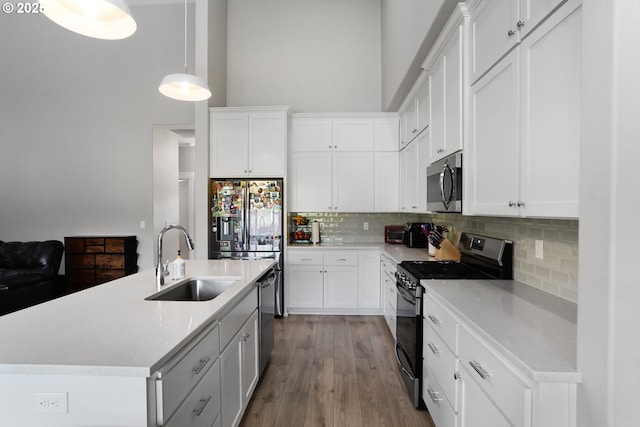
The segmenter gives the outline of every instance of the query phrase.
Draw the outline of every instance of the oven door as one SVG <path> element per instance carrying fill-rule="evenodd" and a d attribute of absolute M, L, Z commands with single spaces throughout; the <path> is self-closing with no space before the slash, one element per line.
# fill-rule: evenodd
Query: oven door
<path fill-rule="evenodd" d="M 421 286 L 416 294 L 412 294 L 399 284 L 396 284 L 397 291 L 397 308 L 396 341 L 396 358 L 402 374 L 403 379 L 408 390 L 413 403 L 416 408 L 421 406 L 422 339 L 422 312 Z"/>

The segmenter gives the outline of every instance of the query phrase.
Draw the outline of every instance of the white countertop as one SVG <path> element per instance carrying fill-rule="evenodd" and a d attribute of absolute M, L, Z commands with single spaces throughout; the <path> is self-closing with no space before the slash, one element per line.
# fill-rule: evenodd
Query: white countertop
<path fill-rule="evenodd" d="M 435 257 L 429 256 L 426 248 L 409 248 L 400 244 L 372 243 L 353 243 L 331 243 L 309 244 L 295 244 L 287 246 L 289 250 L 296 250 L 300 249 L 305 250 L 378 250 L 383 252 L 390 257 L 394 262 L 399 263 L 403 261 L 420 261 L 435 260 Z"/>
<path fill-rule="evenodd" d="M 203 261 L 186 260 L 187 277 L 233 277 L 238 281 L 213 300 L 196 302 L 150 301 L 144 299 L 157 292 L 153 268 L 148 270 L 26 309 L 0 317 L 0 374 L 61 374 L 135 376 L 148 377 L 207 325 L 218 318 L 229 308 L 228 303 L 249 291 L 249 286 L 276 262 L 272 260 L 250 261 L 216 260 Z"/>
<path fill-rule="evenodd" d="M 425 287 L 427 293 L 448 308 L 490 344 L 498 349 L 518 368 L 535 382 L 581 382 L 581 374 L 577 371 L 576 352 L 576 324 L 577 308 L 575 304 L 515 281 L 495 280 L 422 280 L 421 284 Z"/>

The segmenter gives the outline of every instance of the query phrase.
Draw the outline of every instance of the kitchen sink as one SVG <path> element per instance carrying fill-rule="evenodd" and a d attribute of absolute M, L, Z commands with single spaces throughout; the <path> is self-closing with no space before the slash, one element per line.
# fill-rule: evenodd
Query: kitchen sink
<path fill-rule="evenodd" d="M 174 285 L 165 290 L 163 290 L 144 299 L 147 300 L 170 301 L 210 301 L 218 296 L 238 280 L 234 278 L 229 279 L 191 279 L 180 284 Z"/>

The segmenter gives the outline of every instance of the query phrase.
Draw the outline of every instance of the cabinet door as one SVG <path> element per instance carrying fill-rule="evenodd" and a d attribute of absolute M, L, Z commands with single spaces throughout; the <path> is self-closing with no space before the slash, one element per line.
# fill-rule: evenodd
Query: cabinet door
<path fill-rule="evenodd" d="M 397 152 L 399 148 L 399 117 L 392 117 L 390 118 L 386 118 L 374 119 L 374 151 L 386 151 Z"/>
<path fill-rule="evenodd" d="M 248 115 L 245 113 L 212 113 L 211 118 L 210 177 L 245 177 L 248 173 Z"/>
<path fill-rule="evenodd" d="M 307 266 L 289 265 L 287 271 L 288 307 L 297 308 L 322 308 L 324 304 L 323 279 L 324 274 L 322 265 L 315 266 Z"/>
<path fill-rule="evenodd" d="M 333 133 L 333 149 L 337 151 L 372 151 L 374 147 L 374 128 L 372 119 L 348 119 L 334 119 L 332 123 Z"/>
<path fill-rule="evenodd" d="M 431 87 L 429 79 L 427 78 L 422 85 L 416 94 L 416 101 L 415 101 L 417 112 L 417 126 L 418 132 L 420 132 L 430 125 L 430 108 L 431 110 L 430 101 L 430 93 Z"/>
<path fill-rule="evenodd" d="M 399 152 L 377 152 L 375 155 L 375 162 L 374 169 L 375 173 L 374 188 L 375 212 L 397 212 L 399 207 L 399 177 L 400 173 L 399 164 Z"/>
<path fill-rule="evenodd" d="M 400 115 L 399 126 L 399 133 L 400 149 L 404 148 L 404 147 L 409 141 L 409 134 L 407 129 L 408 123 L 408 114 L 406 110 Z"/>
<path fill-rule="evenodd" d="M 243 329 L 242 364 L 243 403 L 243 407 L 247 406 L 259 380 L 259 343 L 258 310 L 256 310 L 248 320 Z"/>
<path fill-rule="evenodd" d="M 333 157 L 333 210 L 341 212 L 372 212 L 374 209 L 374 154 L 371 152 L 334 152 Z M 315 180 L 319 179 L 316 175 Z"/>
<path fill-rule="evenodd" d="M 430 163 L 436 160 L 443 155 L 445 143 L 445 56 L 440 56 L 434 63 L 430 71 L 429 78 L 431 82 L 431 107 L 430 148 L 428 156 Z"/>
<path fill-rule="evenodd" d="M 522 38 L 532 30 L 550 13 L 560 4 L 566 0 L 520 0 L 520 18 L 518 27 L 520 31 L 520 37 Z"/>
<path fill-rule="evenodd" d="M 399 154 L 399 188 L 398 192 L 400 212 L 408 212 L 410 208 L 410 203 L 408 195 L 408 185 L 409 166 L 411 162 L 411 158 L 409 156 L 410 151 L 409 150 L 410 145 L 402 149 Z"/>
<path fill-rule="evenodd" d="M 518 0 L 489 0 L 484 2 L 472 13 L 471 22 L 472 29 L 471 36 L 472 61 L 471 65 L 472 83 L 478 79 L 519 41 L 517 28 L 518 12 Z"/>
<path fill-rule="evenodd" d="M 330 151 L 332 148 L 332 124 L 331 119 L 325 118 L 298 118 L 294 117 L 291 121 L 291 151 L 296 152 L 307 152 Z"/>
<path fill-rule="evenodd" d="M 426 205 L 427 201 L 426 169 L 428 165 L 428 155 L 430 144 L 430 139 L 431 135 L 429 129 L 427 129 L 416 139 L 417 145 L 417 172 L 416 170 L 417 181 L 415 185 L 417 194 L 416 194 L 415 198 L 417 206 L 414 211 L 419 213 L 423 213 L 427 211 Z"/>
<path fill-rule="evenodd" d="M 248 164 L 249 172 L 252 176 L 263 177 L 281 177 L 285 176 L 285 161 L 287 130 L 286 117 L 286 113 L 263 112 L 265 113 L 250 113 L 248 118 L 249 130 L 248 136 L 249 146 L 249 157 Z"/>
<path fill-rule="evenodd" d="M 559 217 L 578 217 L 580 129 L 581 44 L 582 8 L 573 2 L 564 6 L 527 37 L 521 44 L 522 112 L 521 119 L 521 199 L 525 204 L 521 211 L 525 216 Z"/>
<path fill-rule="evenodd" d="M 362 308 L 381 309 L 380 265 L 380 254 L 377 252 L 360 252 L 358 258 L 358 307 Z"/>
<path fill-rule="evenodd" d="M 509 205 L 509 201 L 516 202 L 519 198 L 519 146 L 518 53 L 517 49 L 512 52 L 471 88 L 471 133 L 465 162 L 466 176 L 471 180 L 467 188 L 468 202 L 464 203 L 466 214 L 484 214 L 502 216 L 518 215 L 518 209 Z"/>
<path fill-rule="evenodd" d="M 443 52 L 444 78 L 444 94 L 446 101 L 444 104 L 444 136 L 442 150 L 444 151 L 437 158 L 438 160 L 463 148 L 463 33 L 463 26 L 459 25 L 444 48 Z"/>
<path fill-rule="evenodd" d="M 324 212 L 333 210 L 332 195 L 332 156 L 330 152 L 296 152 L 291 154 L 291 163 L 290 167 L 292 174 L 290 181 L 291 199 L 291 205 L 290 210 L 300 212 L 310 212 L 317 211 Z"/>
<path fill-rule="evenodd" d="M 238 425 L 241 419 L 243 408 L 243 402 L 244 398 L 242 384 L 242 349 L 244 338 L 243 332 L 241 329 L 234 337 L 220 356 L 221 382 L 221 401 L 222 405 L 221 409 L 222 427 L 234 427 Z"/>
<path fill-rule="evenodd" d="M 358 305 L 358 275 L 356 266 L 325 266 L 324 270 L 325 280 L 325 302 L 324 306 L 327 308 L 356 308 Z"/>
<path fill-rule="evenodd" d="M 418 127 L 417 116 L 418 112 L 416 99 L 414 98 L 408 105 L 406 112 L 406 116 L 407 118 L 406 122 L 407 134 L 407 142 L 412 140 L 418 135 L 419 131 Z"/>
<path fill-rule="evenodd" d="M 460 389 L 461 393 L 460 406 L 460 427 L 514 427 L 502 414 L 472 378 L 473 374 L 464 367 L 460 375 Z"/>
<path fill-rule="evenodd" d="M 416 211 L 418 208 L 418 202 L 417 198 L 418 192 L 417 188 L 418 184 L 418 143 L 416 139 L 409 144 L 405 150 L 405 158 L 406 162 L 405 166 L 406 170 L 405 171 L 406 181 L 405 185 L 406 197 L 406 206 L 408 211 Z"/>

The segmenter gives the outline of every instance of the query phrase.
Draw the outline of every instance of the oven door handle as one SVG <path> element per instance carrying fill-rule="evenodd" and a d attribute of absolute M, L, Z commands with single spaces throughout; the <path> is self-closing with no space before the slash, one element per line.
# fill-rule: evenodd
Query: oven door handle
<path fill-rule="evenodd" d="M 396 341 L 395 348 L 395 355 L 397 363 L 401 370 L 411 381 L 415 381 L 415 377 L 405 368 L 400 359 L 399 353 L 400 347 L 398 343 Z"/>
<path fill-rule="evenodd" d="M 417 304 L 416 303 L 415 297 L 413 297 L 409 294 L 408 294 L 404 288 L 397 283 L 396 282 L 396 287 L 400 296 L 408 302 L 413 305 Z"/>

